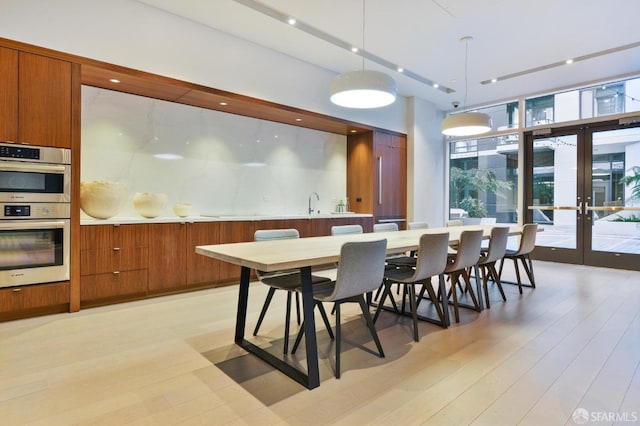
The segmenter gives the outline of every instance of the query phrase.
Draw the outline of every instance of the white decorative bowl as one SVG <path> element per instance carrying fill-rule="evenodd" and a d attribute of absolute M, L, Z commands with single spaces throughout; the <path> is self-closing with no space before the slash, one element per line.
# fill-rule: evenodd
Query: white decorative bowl
<path fill-rule="evenodd" d="M 161 193 L 148 193 L 136 193 L 133 198 L 133 204 L 136 211 L 142 216 L 146 218 L 154 218 L 160 215 L 167 204 L 168 200 L 167 194 Z"/>
<path fill-rule="evenodd" d="M 119 213 L 127 200 L 128 192 L 126 184 L 118 182 L 104 181 L 89 181 L 80 183 L 80 207 L 89 216 L 99 219 L 107 219 L 112 217 Z"/>
<path fill-rule="evenodd" d="M 173 206 L 173 210 L 177 217 L 186 217 L 190 215 L 191 209 L 191 205 L 190 203 L 180 202 L 176 202 Z"/>

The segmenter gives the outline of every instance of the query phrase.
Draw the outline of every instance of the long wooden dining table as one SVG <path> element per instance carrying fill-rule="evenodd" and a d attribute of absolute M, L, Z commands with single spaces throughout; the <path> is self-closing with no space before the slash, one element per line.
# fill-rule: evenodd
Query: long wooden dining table
<path fill-rule="evenodd" d="M 331 264 L 339 261 L 341 247 L 346 242 L 368 241 L 383 239 L 387 239 L 387 255 L 398 254 L 418 249 L 419 237 L 424 234 L 448 232 L 451 246 L 457 244 L 462 230 L 483 229 L 485 239 L 490 237 L 492 226 L 484 225 L 463 226 L 371 233 L 289 239 L 196 246 L 195 251 L 199 254 L 240 266 L 241 272 L 235 334 L 235 343 L 247 351 L 255 355 L 311 390 L 320 384 L 319 376 L 317 346 L 311 274 L 312 267 Z M 251 268 L 267 272 L 291 269 L 300 269 L 302 281 L 303 317 L 304 318 L 307 372 L 301 371 L 273 354 L 245 339 L 245 331 Z M 510 235 L 520 235 L 522 228 L 518 226 L 510 226 Z M 443 311 L 447 316 L 444 321 L 449 325 L 447 300 L 443 297 Z M 444 289 L 441 289 L 442 294 L 446 294 Z M 480 298 L 482 292 L 477 292 Z"/>

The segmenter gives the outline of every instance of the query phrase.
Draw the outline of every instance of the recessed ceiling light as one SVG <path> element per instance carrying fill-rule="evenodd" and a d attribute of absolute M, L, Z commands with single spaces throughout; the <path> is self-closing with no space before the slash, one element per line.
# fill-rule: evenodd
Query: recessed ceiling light
<path fill-rule="evenodd" d="M 358 130 L 353 129 L 349 132 L 354 133 L 358 132 L 356 131 Z"/>
<path fill-rule="evenodd" d="M 302 118 L 297 118 L 294 120 L 298 122 L 302 121 Z"/>
<path fill-rule="evenodd" d="M 492 80 L 491 78 L 491 83 L 495 83 L 499 80 L 497 78 L 493 78 Z"/>
<path fill-rule="evenodd" d="M 116 84 L 121 82 L 120 81 L 120 80 L 113 78 L 108 80 L 111 82 Z"/>
<path fill-rule="evenodd" d="M 294 18 L 290 17 L 287 22 L 291 25 L 295 25 L 296 24 L 296 20 Z"/>
<path fill-rule="evenodd" d="M 571 64 L 575 61 L 573 59 L 569 59 L 564 62 L 567 64 Z"/>
<path fill-rule="evenodd" d="M 401 67 L 398 67 L 397 70 L 400 74 L 401 73 L 405 70 Z"/>
<path fill-rule="evenodd" d="M 154 155 L 155 158 L 167 160 L 180 160 L 184 158 L 184 157 L 178 154 L 170 153 L 159 153 Z"/>
<path fill-rule="evenodd" d="M 359 49 L 358 48 L 354 46 L 354 47 L 351 48 L 351 50 L 353 53 L 357 53 Z"/>
<path fill-rule="evenodd" d="M 433 88 L 437 88 L 440 86 L 436 83 L 433 83 Z"/>
<path fill-rule="evenodd" d="M 229 104 L 226 102 L 220 102 L 219 104 L 223 106 L 225 106 Z"/>

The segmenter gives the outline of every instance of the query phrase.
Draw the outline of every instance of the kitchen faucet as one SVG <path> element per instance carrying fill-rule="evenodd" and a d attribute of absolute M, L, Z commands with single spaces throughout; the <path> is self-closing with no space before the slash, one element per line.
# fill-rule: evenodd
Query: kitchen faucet
<path fill-rule="evenodd" d="M 314 210 L 311 206 L 312 195 L 313 196 L 314 194 L 318 202 L 319 200 L 319 196 L 317 192 L 312 192 L 309 197 L 308 200 L 308 213 L 311 214 L 315 211 Z"/>

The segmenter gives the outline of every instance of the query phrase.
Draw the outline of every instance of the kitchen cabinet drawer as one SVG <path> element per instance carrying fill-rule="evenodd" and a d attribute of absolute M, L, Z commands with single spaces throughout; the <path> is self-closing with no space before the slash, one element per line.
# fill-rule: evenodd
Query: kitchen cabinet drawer
<path fill-rule="evenodd" d="M 123 296 L 145 296 L 147 291 L 147 269 L 130 271 L 116 272 L 83 276 L 81 279 L 81 300 L 82 304 L 103 299 L 115 298 Z"/>
<path fill-rule="evenodd" d="M 42 311 L 42 313 L 48 313 L 68 311 L 69 301 L 69 282 L 56 283 L 36 285 L 30 285 L 10 288 L 0 289 L 0 320 L 12 319 L 27 316 L 35 311 Z"/>
<path fill-rule="evenodd" d="M 122 248 L 116 247 L 117 248 L 105 249 L 81 250 L 81 275 L 88 275 L 118 271 L 123 271 L 139 269 L 146 269 L 148 266 L 148 259 L 149 251 L 148 247 L 126 247 Z"/>
<path fill-rule="evenodd" d="M 149 243 L 149 233 L 147 224 L 130 224 L 128 225 L 94 225 L 81 227 L 81 250 L 94 249 L 107 249 L 133 247 L 148 247 Z"/>

